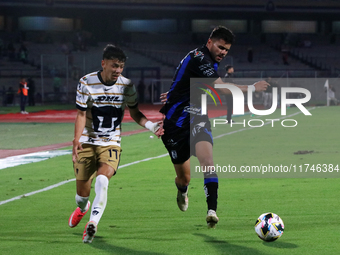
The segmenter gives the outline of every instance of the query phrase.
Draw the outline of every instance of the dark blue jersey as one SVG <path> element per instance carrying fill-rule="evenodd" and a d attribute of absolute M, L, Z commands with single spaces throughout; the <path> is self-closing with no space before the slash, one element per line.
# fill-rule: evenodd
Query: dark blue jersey
<path fill-rule="evenodd" d="M 164 121 L 165 125 L 170 124 L 180 128 L 189 126 L 190 118 L 190 108 L 193 103 L 196 103 L 196 100 L 193 100 L 193 95 L 198 89 L 194 87 L 195 85 L 190 86 L 190 78 L 219 78 L 217 71 L 218 63 L 213 60 L 207 47 L 203 45 L 203 47 L 190 51 L 182 60 L 176 70 L 171 87 L 167 96 L 167 102 L 160 111 L 166 116 Z"/>

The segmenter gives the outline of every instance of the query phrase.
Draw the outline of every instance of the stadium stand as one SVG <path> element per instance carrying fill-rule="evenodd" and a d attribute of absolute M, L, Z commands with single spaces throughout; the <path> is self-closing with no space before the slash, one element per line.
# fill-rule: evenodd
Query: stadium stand
<path fill-rule="evenodd" d="M 148 85 L 152 79 L 171 79 L 178 64 L 188 51 L 204 44 L 208 34 L 192 31 L 192 21 L 199 19 L 222 20 L 243 18 L 246 22 L 246 32 L 236 32 L 236 41 L 226 59 L 221 63 L 219 71 L 223 77 L 225 64 L 232 64 L 235 68 L 235 77 L 338 77 L 340 73 L 340 65 L 338 59 L 339 34 L 334 23 L 338 18 L 334 11 L 339 10 L 340 2 L 331 0 L 315 1 L 287 0 L 275 0 L 275 10 L 268 10 L 264 0 L 229 1 L 215 0 L 210 1 L 198 0 L 166 0 L 161 2 L 152 0 L 133 0 L 129 1 L 115 0 L 89 0 L 81 1 L 55 0 L 51 1 L 41 0 L 3 0 L 0 4 L 0 49 L 3 44 L 0 54 L 0 89 L 6 90 L 10 87 L 16 87 L 20 76 L 33 77 L 36 82 L 37 89 L 45 100 L 53 100 L 53 79 L 56 75 L 61 79 L 62 90 L 66 97 L 64 101 L 73 100 L 74 87 L 81 75 L 100 68 L 100 58 L 102 49 L 108 42 L 116 44 L 124 49 L 128 56 L 125 72 L 137 85 L 140 79 L 145 78 Z M 71 31 L 49 31 L 29 30 L 21 31 L 18 24 L 21 17 L 36 15 L 43 12 L 46 17 L 64 17 L 72 20 L 73 24 Z M 294 20 L 297 12 L 300 20 L 312 20 L 318 23 L 314 34 L 298 33 L 264 33 L 261 29 L 263 20 Z M 176 21 L 175 31 L 143 32 L 123 31 L 121 23 L 130 19 L 147 19 L 152 20 L 171 19 Z M 23 63 L 17 53 L 10 59 L 7 47 L 10 42 L 14 42 L 14 47 L 18 50 L 23 41 L 28 51 L 27 61 Z M 75 38 L 79 34 L 87 41 L 85 46 L 75 45 Z M 86 10 L 95 9 L 93 20 L 87 19 Z M 288 64 L 283 62 L 283 49 L 287 50 Z M 250 47 L 254 58 L 249 63 L 247 54 Z M 320 19 L 320 13 L 327 14 L 328 20 Z M 112 20 L 112 9 L 116 17 Z"/>

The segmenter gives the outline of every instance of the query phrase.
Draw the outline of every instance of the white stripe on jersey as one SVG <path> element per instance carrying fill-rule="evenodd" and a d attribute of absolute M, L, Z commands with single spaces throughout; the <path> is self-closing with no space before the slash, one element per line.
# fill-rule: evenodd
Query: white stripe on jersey
<path fill-rule="evenodd" d="M 102 83 L 101 82 L 97 75 L 98 72 L 93 72 L 82 77 L 78 83 L 76 99 L 76 104 L 83 109 L 86 108 L 86 125 L 80 140 L 81 143 L 86 143 L 103 146 L 112 145 L 120 146 L 121 137 L 120 136 L 120 127 L 124 114 L 125 106 L 135 106 L 137 103 L 137 95 L 135 87 L 130 80 L 121 75 L 118 78 L 118 79 L 114 85 L 108 86 Z"/>

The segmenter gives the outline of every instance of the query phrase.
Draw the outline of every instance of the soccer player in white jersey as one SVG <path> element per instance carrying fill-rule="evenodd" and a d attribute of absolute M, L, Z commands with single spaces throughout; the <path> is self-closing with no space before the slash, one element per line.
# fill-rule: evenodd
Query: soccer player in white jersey
<path fill-rule="evenodd" d="M 148 120 L 138 108 L 137 95 L 135 87 L 130 80 L 121 75 L 126 61 L 126 57 L 123 51 L 117 47 L 109 44 L 105 48 L 103 54 L 103 59 L 101 62 L 102 70 L 88 74 L 81 78 L 78 85 L 76 98 L 77 114 L 75 122 L 75 131 L 73 143 L 72 157 L 76 179 L 76 195 L 75 199 L 78 207 L 71 215 L 69 219 L 69 226 L 72 228 L 77 226 L 90 207 L 90 203 L 89 199 L 92 180 L 96 176 L 95 187 L 95 197 L 92 204 L 90 220 L 85 227 L 83 238 L 83 243 L 91 243 L 97 231 L 97 226 L 103 214 L 107 201 L 107 193 L 109 180 L 116 173 L 120 159 L 121 149 L 120 144 L 121 140 L 120 131 L 120 126 L 123 118 L 125 105 L 127 105 L 131 116 L 137 123 L 153 132 L 156 136 L 160 137 L 163 133 L 161 126 L 161 122 L 154 123 Z"/>

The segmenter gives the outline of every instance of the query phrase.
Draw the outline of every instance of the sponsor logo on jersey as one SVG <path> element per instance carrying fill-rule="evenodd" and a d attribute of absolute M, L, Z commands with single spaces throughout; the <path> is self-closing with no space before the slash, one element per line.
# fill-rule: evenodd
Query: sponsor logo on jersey
<path fill-rule="evenodd" d="M 112 96 L 102 95 L 104 96 L 99 96 L 93 101 L 98 102 L 111 102 L 116 101 L 121 102 L 123 101 L 121 96 Z"/>

